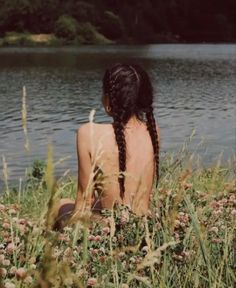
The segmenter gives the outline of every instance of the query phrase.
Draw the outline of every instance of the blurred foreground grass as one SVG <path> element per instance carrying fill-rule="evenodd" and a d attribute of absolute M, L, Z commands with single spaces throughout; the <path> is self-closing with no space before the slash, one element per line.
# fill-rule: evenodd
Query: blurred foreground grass
<path fill-rule="evenodd" d="M 52 157 L 49 152 L 47 167 L 41 162 L 36 162 L 25 184 L 16 189 L 7 188 L 5 192 L 1 197 L 0 218 L 0 287 L 110 287 L 124 288 L 133 287 L 236 287 L 236 194 L 235 161 L 227 168 L 223 168 L 219 164 L 212 168 L 192 168 L 191 157 L 183 162 L 168 156 L 163 162 L 161 179 L 157 189 L 154 189 L 150 215 L 140 218 L 136 216 L 125 207 L 120 207 L 113 211 L 104 211 L 104 221 L 92 221 L 88 218 L 82 219 L 67 227 L 61 232 L 55 232 L 51 230 L 52 218 L 52 207 L 56 200 L 63 197 L 75 198 L 77 185 L 74 178 L 66 176 L 54 181 Z"/>

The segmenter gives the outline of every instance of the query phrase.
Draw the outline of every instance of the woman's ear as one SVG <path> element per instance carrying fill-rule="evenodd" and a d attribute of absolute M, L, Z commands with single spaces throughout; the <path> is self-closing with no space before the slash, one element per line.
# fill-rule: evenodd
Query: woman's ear
<path fill-rule="evenodd" d="M 108 115 L 111 116 L 111 108 L 109 99 L 105 94 L 102 98 L 102 102 L 105 110 Z"/>

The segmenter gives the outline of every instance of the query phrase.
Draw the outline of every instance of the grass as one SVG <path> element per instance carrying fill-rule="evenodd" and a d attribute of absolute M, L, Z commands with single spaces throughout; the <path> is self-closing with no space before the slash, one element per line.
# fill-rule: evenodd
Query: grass
<path fill-rule="evenodd" d="M 125 207 L 121 207 L 111 211 L 104 211 L 104 220 L 97 222 L 85 217 L 76 221 L 60 232 L 55 232 L 51 230 L 54 203 L 61 197 L 69 197 L 74 198 L 76 193 L 76 182 L 74 178 L 67 176 L 58 180 L 55 185 L 53 174 L 53 161 L 49 150 L 47 167 L 42 163 L 36 162 L 24 186 L 19 189 L 12 189 L 8 184 L 6 192 L 1 198 L 0 215 L 0 263 L 1 287 L 135 287 L 235 287 L 236 277 L 236 182 L 232 175 L 233 167 L 226 169 L 216 165 L 214 168 L 192 170 L 182 161 L 177 163 L 173 157 L 165 158 L 162 170 L 162 177 L 157 189 L 154 189 L 151 212 L 149 216 L 139 218 Z"/>

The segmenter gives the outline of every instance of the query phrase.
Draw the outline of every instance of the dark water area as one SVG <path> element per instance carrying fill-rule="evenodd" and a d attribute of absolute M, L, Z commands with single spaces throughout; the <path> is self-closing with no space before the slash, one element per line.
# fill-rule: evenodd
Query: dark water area
<path fill-rule="evenodd" d="M 56 168 L 57 174 L 61 175 L 68 169 L 75 175 L 77 169 L 75 143 L 75 133 L 81 124 L 87 122 L 91 109 L 96 109 L 95 122 L 107 122 L 111 121 L 105 114 L 101 104 L 102 89 L 101 81 L 105 68 L 115 62 L 128 62 L 141 64 L 149 73 L 155 90 L 155 115 L 161 130 L 161 151 L 162 157 L 168 152 L 177 152 L 194 130 L 195 134 L 189 146 L 189 150 L 199 155 L 203 164 L 209 164 L 214 163 L 223 151 L 222 161 L 226 161 L 236 153 L 236 45 L 177 45 L 120 46 L 85 46 L 77 48 L 0 48 L 0 157 L 4 156 L 8 164 L 9 172 L 9 181 L 15 181 L 25 175 L 26 168 L 30 166 L 34 159 L 46 159 L 48 142 L 53 144 L 55 162 L 65 158 Z M 22 88 L 25 84 L 27 91 L 27 122 L 30 147 L 29 153 L 24 148 L 25 142 L 21 119 L 22 99 Z M 2 173 L 0 173 L 0 181 L 3 181 Z M 0 159 L 0 168 L 2 168 L 2 159 Z"/>

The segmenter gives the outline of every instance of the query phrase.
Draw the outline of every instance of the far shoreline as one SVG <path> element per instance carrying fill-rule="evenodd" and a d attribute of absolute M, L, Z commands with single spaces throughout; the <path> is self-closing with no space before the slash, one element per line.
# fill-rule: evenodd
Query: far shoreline
<path fill-rule="evenodd" d="M 135 46 L 158 45 L 219 45 L 235 45 L 236 42 L 225 42 L 199 41 L 190 41 L 192 42 L 184 41 L 176 41 L 176 39 L 172 38 L 165 41 L 161 41 L 145 43 L 140 43 L 131 38 L 127 41 L 118 41 L 116 42 L 106 38 L 102 39 L 100 38 L 90 42 L 86 43 L 81 43 L 77 40 L 70 40 L 59 38 L 52 33 L 48 34 L 40 34 L 22 33 L 8 32 L 4 37 L 0 37 L 0 49 L 3 48 L 49 48 L 72 47 L 95 46 L 123 46 L 121 45 L 130 46 Z"/>

